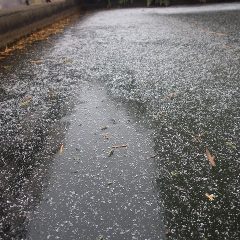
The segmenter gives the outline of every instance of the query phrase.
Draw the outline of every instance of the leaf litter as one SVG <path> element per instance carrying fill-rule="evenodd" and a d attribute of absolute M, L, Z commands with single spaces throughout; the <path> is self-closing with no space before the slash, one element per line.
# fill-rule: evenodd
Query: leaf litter
<path fill-rule="evenodd" d="M 43 60 L 33 60 L 29 62 L 35 64 L 39 64 L 43 63 Z"/>
<path fill-rule="evenodd" d="M 72 18 L 65 18 L 60 20 L 33 33 L 27 36 L 20 39 L 13 44 L 9 46 L 6 46 L 5 49 L 0 51 L 0 60 L 2 60 L 11 55 L 12 55 L 13 51 L 26 49 L 26 47 L 36 42 L 46 40 L 52 35 L 54 35 L 63 32 L 64 28 L 70 24 L 74 18 L 74 16 L 70 17 Z M 39 61 L 32 61 L 32 63 L 36 63 Z"/>
<path fill-rule="evenodd" d="M 108 157 L 111 157 L 113 155 L 114 151 L 115 150 L 111 149 L 108 154 Z"/>
<path fill-rule="evenodd" d="M 30 104 L 32 100 L 32 96 L 26 96 L 20 103 L 20 107 L 25 108 L 23 107 L 28 107 Z"/>
<path fill-rule="evenodd" d="M 206 148 L 206 156 L 211 166 L 215 167 L 216 165 L 215 160 L 215 156 L 211 154 L 207 147 Z"/>
<path fill-rule="evenodd" d="M 113 145 L 112 147 L 113 149 L 122 148 L 127 148 L 127 144 L 123 144 L 121 145 Z"/>
<path fill-rule="evenodd" d="M 209 200 L 210 201 L 214 201 L 214 200 L 216 196 L 213 194 L 206 193 L 205 195 Z"/>
<path fill-rule="evenodd" d="M 227 143 L 226 141 L 226 146 L 234 150 L 238 149 L 237 148 L 235 144 L 229 141 Z"/>
<path fill-rule="evenodd" d="M 62 154 L 64 149 L 64 145 L 62 144 L 60 145 L 59 154 Z"/>

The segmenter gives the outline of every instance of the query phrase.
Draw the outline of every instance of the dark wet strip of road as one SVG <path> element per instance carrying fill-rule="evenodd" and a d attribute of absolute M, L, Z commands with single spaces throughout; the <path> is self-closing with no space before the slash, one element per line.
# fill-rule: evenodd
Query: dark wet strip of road
<path fill-rule="evenodd" d="M 49 187 L 44 193 L 43 200 L 36 210 L 34 215 L 30 217 L 29 234 L 33 239 L 100 239 L 102 235 L 104 239 L 164 239 L 164 228 L 159 210 L 156 191 L 154 190 L 155 172 L 156 167 L 153 159 L 154 151 L 149 132 L 131 117 L 121 105 L 116 102 L 110 100 L 103 88 L 95 85 L 87 84 L 80 92 L 81 103 L 75 109 L 72 115 L 64 120 L 69 122 L 68 131 L 64 139 L 62 153 L 54 159 Z"/>

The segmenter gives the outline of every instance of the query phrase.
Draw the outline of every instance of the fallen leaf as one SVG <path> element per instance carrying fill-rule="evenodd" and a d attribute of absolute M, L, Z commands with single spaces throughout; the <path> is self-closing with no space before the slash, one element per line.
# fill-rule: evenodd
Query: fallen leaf
<path fill-rule="evenodd" d="M 32 100 L 32 96 L 28 96 L 24 98 L 20 103 L 20 107 L 28 107 Z"/>
<path fill-rule="evenodd" d="M 25 46 L 23 45 L 18 45 L 14 47 L 16 48 L 14 49 L 21 50 L 25 48 Z"/>
<path fill-rule="evenodd" d="M 207 30 L 209 29 L 202 29 L 202 31 L 207 33 L 210 34 L 214 34 L 218 36 L 228 36 L 226 35 L 228 34 L 219 32 L 211 31 Z"/>
<path fill-rule="evenodd" d="M 163 99 L 167 100 L 168 99 L 172 100 L 172 99 L 178 95 L 176 94 L 178 93 L 175 92 L 171 93 L 164 97 L 166 98 Z"/>
<path fill-rule="evenodd" d="M 224 44 L 226 45 L 223 45 L 223 48 L 227 49 L 231 49 L 233 47 L 229 45 Z"/>
<path fill-rule="evenodd" d="M 109 133 L 105 133 L 107 134 L 103 134 L 103 138 L 107 140 L 109 140 L 110 136 Z"/>
<path fill-rule="evenodd" d="M 206 148 L 206 156 L 209 161 L 210 165 L 214 167 L 216 166 L 215 160 L 215 156 L 213 155 L 211 155 L 211 154 L 207 147 Z"/>
<path fill-rule="evenodd" d="M 194 136 L 193 137 L 193 141 L 196 142 L 202 142 L 202 137 L 206 134 L 204 133 L 200 133 Z"/>
<path fill-rule="evenodd" d="M 13 67 L 9 65 L 6 65 L 2 67 L 6 70 L 9 70 Z"/>
<path fill-rule="evenodd" d="M 213 194 L 211 194 L 205 193 L 205 196 L 211 201 L 213 201 L 215 199 L 215 195 Z"/>
<path fill-rule="evenodd" d="M 227 36 L 227 34 L 218 32 L 210 31 L 208 31 L 208 33 L 217 35 L 218 36 Z"/>
<path fill-rule="evenodd" d="M 73 63 L 73 60 L 71 59 L 65 59 L 63 62 L 63 64 L 69 64 Z"/>
<path fill-rule="evenodd" d="M 108 157 L 111 157 L 113 155 L 114 151 L 112 148 L 109 152 Z"/>
<path fill-rule="evenodd" d="M 56 99 L 57 95 L 56 92 L 52 91 L 54 90 L 49 90 L 48 93 L 48 98 L 51 100 Z"/>
<path fill-rule="evenodd" d="M 101 234 L 97 239 L 98 240 L 104 240 L 104 238 Z"/>
<path fill-rule="evenodd" d="M 8 48 L 7 45 L 4 51 L 4 53 L 10 53 L 11 52 L 11 48 Z"/>
<path fill-rule="evenodd" d="M 64 145 L 62 144 L 61 143 L 59 153 L 62 154 L 63 153 Z"/>
<path fill-rule="evenodd" d="M 1 56 L 6 56 L 4 57 L 8 56 L 13 55 L 9 52 L 1 52 Z"/>
<path fill-rule="evenodd" d="M 121 144 L 123 145 L 114 145 L 111 147 L 115 149 L 120 148 L 126 148 L 128 146 L 125 144 Z"/>
<path fill-rule="evenodd" d="M 179 174 L 180 173 L 176 171 L 172 171 L 171 174 L 173 176 L 178 176 Z"/>
<path fill-rule="evenodd" d="M 31 60 L 33 61 L 29 61 L 34 64 L 39 64 L 43 63 L 43 60 Z"/>
<path fill-rule="evenodd" d="M 231 148 L 235 150 L 237 149 L 235 144 L 231 142 L 226 142 L 226 145 Z"/>

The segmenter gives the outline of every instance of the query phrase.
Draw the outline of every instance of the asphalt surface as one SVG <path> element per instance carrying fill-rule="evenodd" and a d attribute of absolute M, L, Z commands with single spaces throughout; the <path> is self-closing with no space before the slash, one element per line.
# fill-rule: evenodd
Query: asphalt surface
<path fill-rule="evenodd" d="M 220 4 L 200 7 L 186 7 L 123 9 L 93 12 L 86 15 L 63 32 L 22 52 L 17 52 L 0 63 L 1 178 L 0 237 L 4 239 L 206 239 L 240 239 L 239 130 L 240 125 L 239 116 L 239 66 L 240 4 Z M 215 158 L 216 167 L 211 166 L 206 155 L 206 148 Z"/>

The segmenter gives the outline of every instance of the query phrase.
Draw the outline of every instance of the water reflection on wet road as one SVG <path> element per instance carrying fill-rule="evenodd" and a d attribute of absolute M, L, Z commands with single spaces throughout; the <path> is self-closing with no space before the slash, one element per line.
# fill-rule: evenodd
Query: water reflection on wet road
<path fill-rule="evenodd" d="M 158 9 L 124 9 L 95 12 L 87 15 L 59 35 L 30 47 L 27 51 L 15 54 L 1 63 L 0 77 L 1 163 L 1 176 L 0 237 L 4 239 L 175 239 L 240 239 L 239 200 L 239 62 L 240 4 L 222 4 L 213 6 Z M 215 156 L 216 167 L 211 167 L 206 157 L 206 148 Z M 41 59 L 39 63 L 30 62 Z"/>

